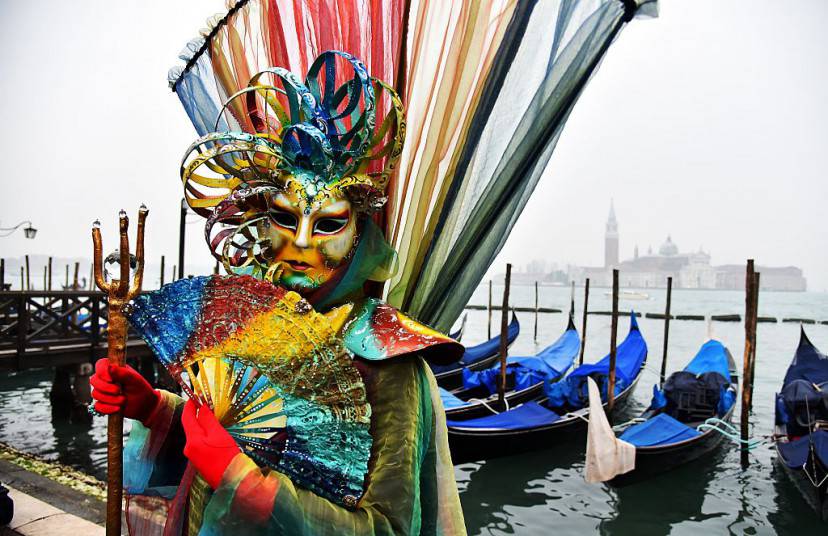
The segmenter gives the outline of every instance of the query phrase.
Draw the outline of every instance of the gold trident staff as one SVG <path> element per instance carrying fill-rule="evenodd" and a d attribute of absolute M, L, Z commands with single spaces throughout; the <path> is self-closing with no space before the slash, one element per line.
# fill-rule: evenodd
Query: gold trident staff
<path fill-rule="evenodd" d="M 120 277 L 109 282 L 105 282 L 102 255 L 102 245 L 99 220 L 94 222 L 92 230 L 92 236 L 94 248 L 94 278 L 99 289 L 108 294 L 108 359 L 111 364 L 120 366 L 125 365 L 127 332 L 128 328 L 126 318 L 122 309 L 131 300 L 140 293 L 142 284 L 144 259 L 144 230 L 148 209 L 142 204 L 139 210 L 138 219 L 136 259 L 136 268 L 131 285 L 129 281 L 130 271 L 130 257 L 128 231 L 129 221 L 125 210 L 119 212 L 120 242 Z M 123 448 L 123 414 L 119 413 L 108 415 L 107 456 L 107 511 L 106 532 L 107 536 L 121 536 L 121 519 L 123 472 L 122 452 Z"/>

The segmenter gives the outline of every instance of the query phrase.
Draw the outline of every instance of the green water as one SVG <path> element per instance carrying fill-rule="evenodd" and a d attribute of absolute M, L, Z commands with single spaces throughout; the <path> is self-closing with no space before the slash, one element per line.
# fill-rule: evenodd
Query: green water
<path fill-rule="evenodd" d="M 775 453 L 770 443 L 752 451 L 748 470 L 741 469 L 738 449 L 726 442 L 714 455 L 648 481 L 617 490 L 583 481 L 584 438 L 563 444 L 538 446 L 540 450 L 530 454 L 457 466 L 455 471 L 470 535 L 528 534 L 606 534 L 629 535 L 693 534 L 828 534 L 828 530 L 774 463 Z M 48 371 L 29 371 L 0 378 L 0 441 L 103 477 L 105 469 L 105 421 L 97 418 L 93 425 L 52 424 L 48 395 L 51 376 Z M 752 422 L 754 438 L 770 435 L 773 422 L 773 398 L 799 340 L 799 325 L 787 323 L 759 324 L 756 378 Z M 761 293 L 759 314 L 777 317 L 802 317 L 828 321 L 828 295 L 817 293 Z M 742 293 L 722 291 L 674 291 L 673 314 L 724 314 L 744 312 Z M 640 318 L 640 328 L 650 348 L 649 362 L 627 411 L 630 417 L 647 405 L 661 357 L 663 321 Z M 709 324 L 699 321 L 675 321 L 671 322 L 668 371 L 683 368 L 707 337 Z M 540 315 L 538 343 L 533 342 L 534 314 L 519 314 L 523 331 L 511 349 L 514 354 L 530 354 L 554 341 L 565 327 L 566 317 L 561 314 Z M 609 345 L 609 317 L 589 316 L 586 362 L 594 362 L 606 353 Z M 713 322 L 713 335 L 727 345 L 741 366 L 744 336 L 742 323 Z M 464 341 L 471 345 L 486 339 L 486 311 L 470 311 Z M 621 302 L 621 308 L 646 312 L 663 312 L 664 291 L 647 290 L 650 300 Z M 540 287 L 540 306 L 568 308 L 569 289 Z M 828 325 L 805 326 L 813 343 L 828 352 Z M 534 305 L 533 288 L 516 286 L 512 290 L 512 305 Z M 609 300 L 603 289 L 592 289 L 590 310 L 609 310 Z M 480 289 L 471 303 L 486 303 L 485 289 Z M 627 319 L 620 320 L 619 341 L 627 332 Z M 577 301 L 582 302 L 582 289 L 577 289 Z M 577 323 L 580 331 L 580 309 L 576 309 Z M 499 303 L 500 290 L 496 285 L 494 291 Z"/>

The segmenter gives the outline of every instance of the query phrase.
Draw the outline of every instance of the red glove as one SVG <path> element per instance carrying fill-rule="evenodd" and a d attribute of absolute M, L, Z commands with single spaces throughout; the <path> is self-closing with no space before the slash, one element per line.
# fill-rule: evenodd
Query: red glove
<path fill-rule="evenodd" d="M 223 474 L 235 456 L 241 452 L 237 444 L 227 431 L 218 421 L 210 409 L 206 406 L 197 407 L 193 400 L 188 400 L 184 407 L 182 415 L 182 423 L 186 438 L 186 442 L 183 452 L 209 485 L 215 490 L 220 485 Z"/>
<path fill-rule="evenodd" d="M 92 396 L 95 400 L 95 410 L 104 414 L 111 414 L 122 411 L 125 417 L 138 420 L 148 427 L 160 404 L 161 396 L 138 372 L 128 365 L 122 366 L 111 365 L 105 357 L 97 361 L 95 368 L 95 373 L 90 379 L 90 383 L 93 387 Z"/>

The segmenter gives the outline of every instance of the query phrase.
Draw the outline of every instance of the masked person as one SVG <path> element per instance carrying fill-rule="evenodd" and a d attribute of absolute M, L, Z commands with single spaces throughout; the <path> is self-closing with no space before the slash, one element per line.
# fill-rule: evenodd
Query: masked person
<path fill-rule="evenodd" d="M 459 359 L 463 350 L 458 343 L 400 313 L 380 300 L 366 296 L 366 285 L 387 279 L 393 271 L 394 254 L 373 219 L 385 200 L 384 190 L 403 143 L 404 123 L 400 101 L 387 85 L 371 77 L 357 58 L 332 50 L 317 57 L 304 81 L 284 69 L 274 68 L 254 76 L 245 90 L 227 99 L 216 123 L 240 129 L 207 133 L 189 148 L 181 170 L 189 206 L 207 218 L 207 242 L 230 274 L 249 275 L 301 294 L 316 310 L 334 317 L 345 303 L 348 317 L 332 320 L 360 378 L 370 407 L 370 457 L 362 497 L 346 496 L 339 504 L 327 496 L 337 491 L 322 488 L 316 494 L 276 469 L 262 466 L 244 452 L 207 407 L 165 391 L 155 390 L 130 367 L 115 367 L 99 360 L 92 381 L 96 410 L 105 414 L 121 411 L 134 421 L 124 455 L 129 534 L 217 535 L 222 534 L 287 534 L 445 535 L 465 533 L 447 442 L 444 416 L 434 378 L 424 358 L 444 363 Z M 385 103 L 386 115 L 377 117 L 379 102 Z M 340 453 L 329 452 L 334 464 Z"/>

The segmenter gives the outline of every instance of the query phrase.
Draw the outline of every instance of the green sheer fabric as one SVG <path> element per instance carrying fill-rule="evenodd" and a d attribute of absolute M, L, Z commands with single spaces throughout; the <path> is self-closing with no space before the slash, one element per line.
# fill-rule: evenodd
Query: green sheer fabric
<path fill-rule="evenodd" d="M 441 176 L 431 182 L 431 189 L 418 189 L 408 201 L 410 222 L 414 213 L 427 211 L 427 216 L 420 216 L 421 228 L 401 230 L 394 243 L 400 254 L 401 271 L 393 278 L 387 301 L 439 330 L 447 331 L 459 316 L 472 293 L 502 247 L 548 163 L 571 110 L 614 38 L 638 6 L 648 14 L 654 14 L 655 1 L 623 2 L 619 0 L 566 1 L 516 2 L 513 10 L 500 13 L 509 16 L 502 38 L 489 54 L 481 54 L 481 77 L 477 86 L 471 85 L 472 97 L 457 91 L 458 83 L 450 81 L 436 90 L 451 93 L 458 106 L 468 106 L 467 115 L 456 124 L 455 143 L 418 159 L 419 165 L 410 165 L 417 155 L 403 155 L 403 168 L 415 175 L 426 169 Z M 462 62 L 467 58 L 446 55 L 445 63 Z M 414 79 L 408 97 L 416 101 L 417 83 Z M 416 153 L 421 147 L 406 148 Z M 491 56 L 490 66 L 485 60 Z"/>

